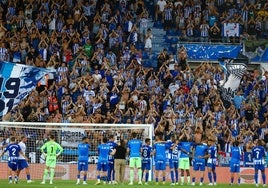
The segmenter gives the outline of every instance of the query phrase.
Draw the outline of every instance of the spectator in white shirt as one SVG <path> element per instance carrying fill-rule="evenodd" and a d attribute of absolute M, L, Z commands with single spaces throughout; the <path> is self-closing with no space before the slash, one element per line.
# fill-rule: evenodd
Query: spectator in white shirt
<path fill-rule="evenodd" d="M 162 21 L 163 17 L 163 15 L 165 7 L 167 4 L 165 0 L 158 0 L 157 5 L 156 16 L 156 20 L 161 21 Z"/>

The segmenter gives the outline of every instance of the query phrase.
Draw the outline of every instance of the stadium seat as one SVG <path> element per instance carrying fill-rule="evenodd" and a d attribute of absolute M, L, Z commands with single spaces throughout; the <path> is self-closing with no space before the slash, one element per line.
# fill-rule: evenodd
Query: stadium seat
<path fill-rule="evenodd" d="M 177 44 L 173 44 L 169 46 L 171 47 L 168 48 L 168 51 L 172 53 L 174 56 L 177 52 Z"/>
<path fill-rule="evenodd" d="M 151 67 L 156 68 L 157 68 L 158 61 L 156 60 L 158 59 L 153 59 L 151 62 Z"/>
<path fill-rule="evenodd" d="M 140 50 L 144 50 L 144 44 L 142 43 L 137 43 L 136 46 L 137 49 Z"/>
<path fill-rule="evenodd" d="M 150 60 L 143 60 L 143 67 L 149 68 L 150 66 L 151 68 L 151 64 Z"/>
<path fill-rule="evenodd" d="M 172 37 L 173 36 L 165 35 L 164 38 L 165 42 L 170 43 L 171 43 Z"/>
<path fill-rule="evenodd" d="M 178 37 L 174 36 L 171 38 L 171 39 L 170 43 L 173 44 L 177 44 L 179 40 Z"/>
<path fill-rule="evenodd" d="M 142 59 L 145 60 L 149 59 L 150 57 L 148 52 L 147 51 L 143 51 L 142 54 Z"/>
<path fill-rule="evenodd" d="M 163 25 L 161 21 L 157 21 L 155 22 L 154 23 L 154 27 L 157 28 L 163 28 Z"/>
<path fill-rule="evenodd" d="M 166 35 L 173 36 L 175 36 L 175 31 L 172 29 L 170 29 L 166 31 Z"/>

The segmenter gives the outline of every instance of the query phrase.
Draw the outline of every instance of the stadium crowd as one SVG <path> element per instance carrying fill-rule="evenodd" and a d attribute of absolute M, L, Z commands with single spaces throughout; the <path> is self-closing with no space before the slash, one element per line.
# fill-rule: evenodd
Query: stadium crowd
<path fill-rule="evenodd" d="M 108 123 L 119 124 L 132 123 L 136 124 L 147 123 L 155 125 L 155 133 L 164 132 L 166 140 L 175 134 L 183 134 L 197 142 L 201 141 L 202 136 L 209 137 L 216 137 L 221 150 L 226 152 L 228 143 L 234 138 L 240 140 L 245 146 L 250 148 L 252 141 L 261 138 L 268 144 L 268 110 L 268 72 L 257 70 L 245 74 L 230 107 L 226 108 L 221 99 L 218 90 L 218 83 L 224 78 L 224 72 L 220 66 L 215 66 L 208 62 L 202 63 L 194 70 L 186 63 L 187 53 L 182 49 L 176 54 L 172 54 L 165 49 L 157 56 L 157 68 L 147 68 L 142 65 L 142 54 L 143 48 L 138 48 L 140 43 L 144 44 L 149 36 L 148 23 L 150 19 L 156 22 L 162 22 L 165 30 L 175 29 L 180 37 L 192 41 L 198 37 L 209 38 L 221 38 L 221 24 L 225 22 L 240 22 L 242 39 L 257 39 L 266 36 L 268 28 L 268 2 L 260 0 L 246 0 L 242 1 L 224 0 L 215 1 L 211 0 L 178 0 L 174 1 L 158 0 L 66 0 L 15 0 L 7 1 L 1 0 L 0 35 L 1 39 L 0 60 L 14 62 L 44 68 L 56 69 L 56 74 L 49 74 L 41 81 L 33 92 L 13 110 L 3 117 L 3 121 L 23 121 L 75 123 Z"/>

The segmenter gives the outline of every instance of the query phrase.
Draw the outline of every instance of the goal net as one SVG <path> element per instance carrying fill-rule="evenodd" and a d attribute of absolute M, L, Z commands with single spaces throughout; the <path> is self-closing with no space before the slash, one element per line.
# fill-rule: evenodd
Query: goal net
<path fill-rule="evenodd" d="M 55 171 L 55 178 L 65 180 L 75 180 L 77 175 L 77 146 L 85 135 L 90 139 L 90 153 L 89 162 L 88 179 L 96 179 L 96 164 L 98 160 L 97 152 L 97 148 L 103 137 L 108 137 L 113 134 L 116 142 L 122 139 L 128 141 L 131 137 L 131 132 L 137 132 L 140 139 L 144 142 L 145 138 L 150 138 L 152 141 L 153 133 L 153 126 L 149 124 L 80 124 L 52 123 L 30 122 L 0 122 L 0 146 L 8 144 L 10 136 L 15 136 L 19 142 L 22 135 L 27 137 L 26 147 L 27 145 L 26 154 L 27 158 L 28 156 L 32 180 L 33 179 L 42 179 L 44 167 L 44 158 L 40 151 L 40 147 L 45 143 L 48 138 L 49 134 L 53 134 L 56 136 L 56 140 L 64 149 L 63 154 L 59 157 Z M 0 179 L 7 179 L 8 168 L 6 163 L 8 158 L 7 153 L 0 160 Z M 26 179 L 25 171 L 20 174 L 20 179 Z M 128 178 L 128 167 L 126 170 L 126 181 Z"/>

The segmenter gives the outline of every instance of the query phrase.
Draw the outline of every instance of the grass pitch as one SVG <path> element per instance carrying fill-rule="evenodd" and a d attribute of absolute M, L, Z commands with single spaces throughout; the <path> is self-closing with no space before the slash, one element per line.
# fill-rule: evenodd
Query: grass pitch
<path fill-rule="evenodd" d="M 48 180 L 45 185 L 41 185 L 41 180 L 35 180 L 34 179 L 32 183 L 27 183 L 26 181 L 22 180 L 20 180 L 18 184 L 10 184 L 9 185 L 8 180 L 0 180 L 0 187 L 5 188 L 73 188 L 86 187 L 107 188 L 111 187 L 122 188 L 129 187 L 127 188 L 154 187 L 180 187 L 184 188 L 189 187 L 193 187 L 195 186 L 187 185 L 180 185 L 170 186 L 170 182 L 166 182 L 165 186 L 160 183 L 158 184 L 160 185 L 156 185 L 155 182 L 149 182 L 149 185 L 138 185 L 137 182 L 133 184 L 135 185 L 130 186 L 127 182 L 123 184 L 113 185 L 106 184 L 106 185 L 101 184 L 99 185 L 94 185 L 96 181 L 88 181 L 88 185 L 84 185 L 81 183 L 80 185 L 76 185 L 76 181 L 58 180 L 54 180 L 54 181 L 53 185 L 50 185 Z M 234 187 L 238 187 L 237 184 L 235 184 L 231 186 L 228 184 L 219 184 L 216 186 L 210 186 L 206 183 L 205 182 L 203 186 L 199 186 L 199 184 L 198 184 L 194 187 L 214 187 L 221 188 Z M 256 186 L 253 184 L 241 184 L 238 188 L 251 188 Z M 260 188 L 263 185 L 259 185 Z"/>

